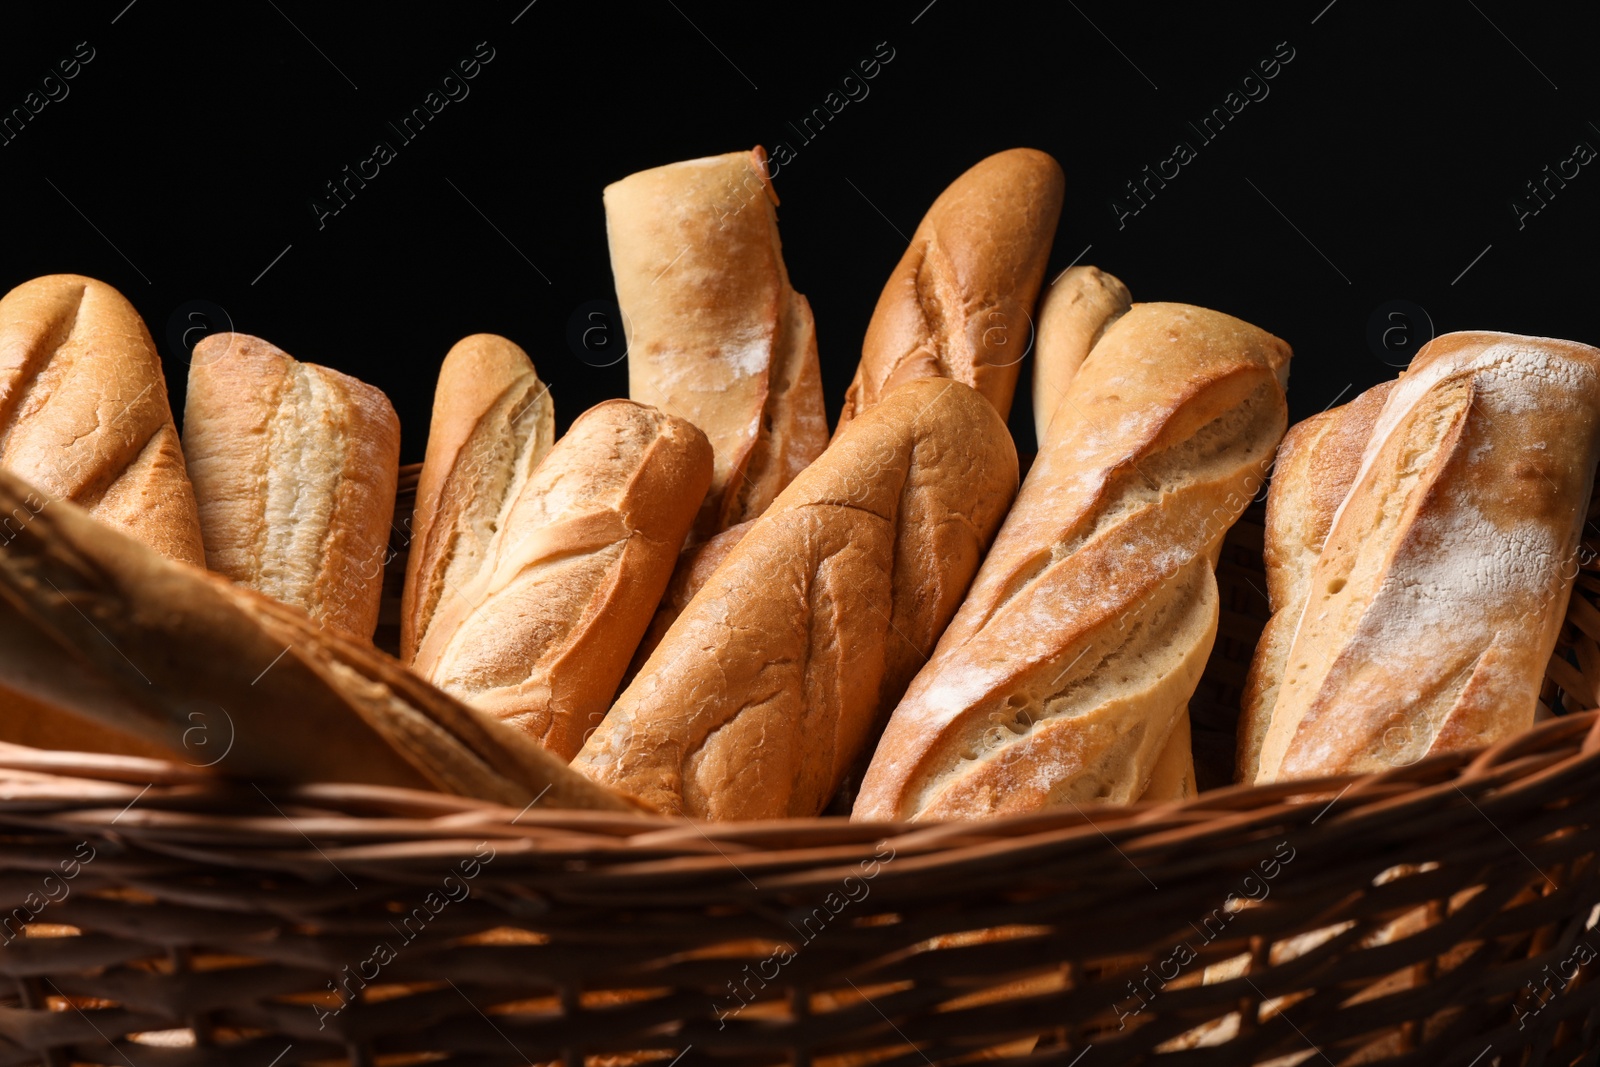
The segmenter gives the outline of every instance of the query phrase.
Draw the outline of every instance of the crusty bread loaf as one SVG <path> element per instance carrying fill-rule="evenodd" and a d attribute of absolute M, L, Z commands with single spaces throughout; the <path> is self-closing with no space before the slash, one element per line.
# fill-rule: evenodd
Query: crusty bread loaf
<path fill-rule="evenodd" d="M 1296 628 L 1308 596 L 1310 576 L 1320 554 L 1333 519 L 1359 468 L 1362 453 L 1393 382 L 1384 382 L 1349 403 L 1304 420 L 1288 431 L 1277 453 L 1267 501 L 1264 546 L 1266 589 L 1272 614 L 1258 642 L 1246 681 L 1237 731 L 1237 779 L 1246 783 L 1255 781 L 1263 741 Z"/>
<path fill-rule="evenodd" d="M 582 414 L 504 506 L 489 544 L 473 573 L 462 573 L 459 592 L 441 600 L 413 661 L 413 670 L 445 691 L 510 724 L 568 760 L 605 713 L 670 578 L 681 547 L 712 479 L 713 451 L 704 434 L 687 421 L 631 401 L 611 399 Z"/>
<path fill-rule="evenodd" d="M 1040 290 L 1063 199 L 1064 179 L 1060 166 L 1048 154 L 1032 149 L 1013 149 L 987 157 L 961 175 L 936 200 L 920 224 L 878 300 L 864 340 L 861 359 L 847 394 L 835 436 L 899 385 L 918 378 L 945 377 L 973 386 L 989 400 L 1004 419 L 1009 414 L 1019 370 L 1032 330 L 1031 316 Z"/>
<path fill-rule="evenodd" d="M 1033 364 L 1032 393 L 1036 440 L 1042 449 L 1057 408 L 1071 382 L 1093 348 L 1112 325 L 1132 308 L 1129 290 L 1120 279 L 1091 265 L 1075 265 L 1062 272 L 1048 287 L 1040 301 Z M 1140 800 L 1148 802 L 1185 799 L 1197 793 L 1188 710 L 1185 705 L 1152 771 L 1151 780 Z"/>
<path fill-rule="evenodd" d="M 854 424 L 768 508 L 688 605 L 574 762 L 574 767 L 663 811 L 718 820 L 817 815 L 925 657 L 959 602 L 1016 488 L 1016 451 L 999 416 L 979 394 L 956 382 L 926 380 L 904 385 Z"/>
<path fill-rule="evenodd" d="M 1124 282 L 1094 266 L 1082 265 L 1067 269 L 1051 283 L 1040 303 L 1033 365 L 1032 394 L 1036 438 L 1042 449 L 1055 411 L 1080 366 L 1109 327 L 1131 308 L 1131 296 Z"/>
<path fill-rule="evenodd" d="M 130 303 L 112 286 L 78 275 L 51 275 L 23 283 L 0 300 L 0 464 L 32 484 L 44 498 L 66 500 L 173 559 L 203 567 L 205 560 L 194 497 L 170 409 L 160 359 L 144 322 Z"/>
<path fill-rule="evenodd" d="M 1256 782 L 1341 773 L 1371 773 L 1437 752 L 1492 743 L 1530 727 L 1576 571 L 1576 550 L 1600 450 L 1600 350 L 1574 342 L 1492 333 L 1454 333 L 1430 341 L 1390 391 L 1314 568 L 1262 746 Z"/>
<path fill-rule="evenodd" d="M 66 503 L 43 509 L 0 553 L 0 677 L 8 686 L 136 735 L 195 766 L 254 781 L 363 782 L 442 791 L 518 807 L 528 804 L 624 810 L 633 805 L 572 772 L 536 745 L 439 692 L 369 645 L 316 626 L 305 614 L 192 567 L 175 564 Z M 0 470 L 0 514 L 22 504 L 31 488 L 11 474 Z"/>
<path fill-rule="evenodd" d="M 1131 802 L 1144 794 L 1171 733 L 1200 676 L 1214 636 L 1219 609 L 1212 560 L 1215 547 L 1261 485 L 1287 419 L 1280 374 L 1289 346 L 1256 327 L 1216 312 L 1177 304 L 1138 304 L 1108 331 L 1067 388 L 1074 418 L 1051 433 L 960 610 L 891 717 L 864 781 L 852 816 L 858 819 L 977 817 L 1080 802 Z"/>
<path fill-rule="evenodd" d="M 209 569 L 306 613 L 317 623 L 369 640 L 376 627 L 398 476 L 399 421 L 382 391 L 329 368 L 297 361 L 267 341 L 243 334 L 219 332 L 196 344 L 189 378 L 183 442 L 195 488 Z"/>
<path fill-rule="evenodd" d="M 540 381 L 525 351 L 507 339 L 491 334 L 476 334 L 459 341 L 446 355 L 438 379 L 424 462 L 417 485 L 401 617 L 401 660 L 411 662 L 441 603 L 457 596 L 484 565 L 494 533 L 554 441 L 554 413 L 548 387 Z"/>
<path fill-rule="evenodd" d="M 12 470 L 37 488 L 19 511 L 0 518 L 0 551 L 51 498 L 76 503 L 98 520 L 119 529 L 172 559 L 202 567 L 205 561 L 195 501 L 170 408 L 160 359 L 144 322 L 129 302 L 110 285 L 78 275 L 53 275 L 26 282 L 0 299 L 0 468 Z M 32 746 L 143 755 L 155 754 L 147 743 L 0 687 L 0 739 Z"/>
<path fill-rule="evenodd" d="M 760 515 L 781 490 L 824 449 L 828 438 L 813 317 L 808 301 L 792 287 L 781 254 L 773 192 L 762 148 L 673 164 L 630 175 L 604 189 L 609 246 L 617 294 L 627 334 L 630 398 L 689 420 L 708 436 L 717 462 L 712 485 L 694 529 L 700 539 Z"/>
<path fill-rule="evenodd" d="M 1040 301 L 1033 362 L 1032 397 L 1036 439 L 1042 449 L 1057 408 L 1071 382 L 1093 348 L 1112 325 L 1132 308 L 1131 295 L 1126 285 L 1116 277 L 1091 265 L 1075 265 L 1062 272 L 1048 287 Z M 1195 773 L 1187 705 L 1179 713 L 1177 721 L 1153 769 L 1149 785 L 1139 799 L 1146 802 L 1186 799 L 1196 794 Z"/>

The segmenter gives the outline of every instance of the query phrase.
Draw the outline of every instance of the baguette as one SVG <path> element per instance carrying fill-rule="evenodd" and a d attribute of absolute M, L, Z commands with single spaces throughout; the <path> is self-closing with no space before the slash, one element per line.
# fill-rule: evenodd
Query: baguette
<path fill-rule="evenodd" d="M 1008 417 L 1064 195 L 1064 176 L 1053 157 L 1033 149 L 1012 149 L 987 157 L 964 173 L 938 197 L 918 227 L 879 298 L 865 336 L 860 363 L 847 393 L 835 438 L 854 420 L 902 383 L 919 378 L 944 377 L 972 386 L 989 400 L 1003 419 Z"/>
<path fill-rule="evenodd" d="M 1088 355 L 1110 327 L 1132 308 L 1129 290 L 1120 279 L 1091 265 L 1069 267 L 1050 284 L 1040 302 L 1033 366 L 1032 393 L 1036 440 L 1042 449 L 1057 407 Z M 1188 711 L 1185 705 L 1152 772 L 1151 780 L 1140 801 L 1151 802 L 1185 799 L 1196 794 L 1195 777 Z"/>
<path fill-rule="evenodd" d="M 170 562 L 127 536 L 98 524 L 71 504 L 59 503 L 40 511 L 0 553 L 0 682 L 141 738 L 180 759 L 238 779 L 300 782 L 346 781 L 435 790 L 504 804 L 637 810 L 635 805 L 570 771 L 538 746 L 439 692 L 366 644 L 317 626 L 306 615 L 199 569 Z M 13 475 L 0 470 L 0 511 L 22 506 L 31 488 Z"/>
<path fill-rule="evenodd" d="M 1577 565 L 1576 552 L 1600 452 L 1600 350 L 1576 342 L 1493 333 L 1453 333 L 1427 343 L 1390 391 L 1315 565 L 1261 749 L 1257 782 L 1346 773 L 1374 773 L 1433 753 L 1491 744 L 1532 726 L 1543 676 L 1560 630 Z"/>
<path fill-rule="evenodd" d="M 398 476 L 399 426 L 393 408 L 380 390 L 329 368 L 299 362 L 266 341 L 244 334 L 220 333 L 206 337 L 195 347 L 185 414 L 184 447 L 192 473 L 210 570 L 307 613 L 317 623 L 369 641 L 376 628 Z"/>
<path fill-rule="evenodd" d="M 548 387 L 541 382 L 525 352 L 507 339 L 480 333 L 459 341 L 446 356 L 439 375 L 425 457 L 417 487 L 401 614 L 401 660 L 411 664 L 440 604 L 456 596 L 483 566 L 496 528 L 554 442 L 554 413 Z"/>
<path fill-rule="evenodd" d="M 170 408 L 160 359 L 144 322 L 129 302 L 113 287 L 80 275 L 53 275 L 23 283 L 0 300 L 0 467 L 15 472 L 38 489 L 19 510 L 0 518 L 0 550 L 51 500 L 69 501 L 175 561 L 203 567 L 205 560 L 194 496 Z M 159 751 L 133 737 L 0 687 L 0 739 L 36 747 L 145 755 Z"/>
<path fill-rule="evenodd" d="M 441 601 L 411 666 L 417 673 L 449 693 L 530 736 L 569 761 L 605 713 L 670 578 L 681 547 L 713 477 L 711 443 L 691 423 L 628 400 L 610 400 L 581 415 L 502 507 L 496 530 L 474 571 L 461 573 L 460 594 Z"/>
<path fill-rule="evenodd" d="M 1131 308 L 1131 295 L 1123 282 L 1091 265 L 1069 267 L 1052 283 L 1041 301 L 1033 367 L 1032 392 L 1036 438 L 1042 450 L 1055 411 L 1080 366 L 1107 330 Z"/>
<path fill-rule="evenodd" d="M 699 539 L 760 515 L 781 490 L 823 450 L 828 438 L 813 316 L 806 298 L 793 290 L 782 258 L 773 192 L 762 148 L 673 164 L 634 174 L 604 189 L 610 257 L 627 337 L 630 398 L 689 420 L 707 435 L 715 452 L 715 475 L 695 527 Z"/>
<path fill-rule="evenodd" d="M 1243 783 L 1253 782 L 1258 772 L 1261 746 L 1270 720 L 1296 628 L 1308 597 L 1310 575 L 1320 554 L 1334 516 L 1352 484 L 1372 428 L 1393 384 L 1387 381 L 1366 391 L 1350 403 L 1307 419 L 1290 429 L 1278 450 L 1267 501 L 1264 546 L 1265 577 L 1271 616 L 1258 642 L 1246 680 L 1238 725 L 1237 779 Z"/>
<path fill-rule="evenodd" d="M 1287 418 L 1280 376 L 1289 346 L 1254 326 L 1216 312 L 1175 304 L 1138 304 L 1107 332 L 1069 386 L 1061 409 L 1074 417 L 1051 433 L 954 622 L 895 710 L 866 774 L 852 817 L 858 819 L 970 818 L 1087 802 L 1131 803 L 1144 793 L 1211 649 L 1219 610 L 1213 567 L 1215 548 L 1262 482 Z"/>
<path fill-rule="evenodd" d="M 1054 280 L 1041 298 L 1033 364 L 1032 391 L 1036 440 L 1042 449 L 1056 410 L 1069 385 L 1096 344 L 1119 318 L 1132 309 L 1131 295 L 1122 280 L 1091 265 L 1071 266 Z M 1195 776 L 1188 711 L 1185 705 L 1152 772 L 1151 780 L 1140 800 L 1148 803 L 1184 799 L 1196 795 Z"/>
<path fill-rule="evenodd" d="M 64 500 L 85 508 L 93 518 L 119 529 L 171 559 L 198 566 L 206 564 L 196 504 L 169 404 L 160 360 L 146 326 L 133 306 L 112 286 L 79 275 L 52 275 L 25 282 L 0 299 L 0 465 L 32 484 L 42 498 Z"/>
<path fill-rule="evenodd" d="M 776 499 L 690 602 L 574 762 L 574 767 L 665 812 L 712 819 L 748 819 L 815 815 L 822 810 L 950 619 L 1016 489 L 1017 461 L 1010 437 L 993 407 L 971 389 L 952 381 L 916 381 L 904 386 L 859 420 Z"/>

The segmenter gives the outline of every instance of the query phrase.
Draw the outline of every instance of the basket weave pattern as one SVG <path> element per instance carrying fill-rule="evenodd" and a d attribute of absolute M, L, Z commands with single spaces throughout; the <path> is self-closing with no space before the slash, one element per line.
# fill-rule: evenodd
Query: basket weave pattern
<path fill-rule="evenodd" d="M 1215 790 L 1181 806 L 1073 809 L 968 824 L 855 825 L 837 818 L 740 825 L 500 807 L 426 792 L 332 784 L 292 788 L 218 783 L 182 764 L 5 747 L 0 754 L 0 1063 L 164 1065 L 678 1063 L 914 1066 L 957 1062 L 1095 1064 L 1591 1064 L 1600 984 L 1589 980 L 1600 939 L 1589 920 L 1600 895 L 1600 717 L 1567 714 L 1486 752 L 1436 757 L 1377 776 Z M 1193 706 L 1203 779 L 1218 774 L 1222 711 L 1261 619 L 1259 529 L 1247 520 L 1231 536 L 1219 574 L 1226 614 L 1207 679 Z M 1600 576 L 1587 553 L 1546 696 L 1551 706 L 1593 707 L 1600 675 Z"/>

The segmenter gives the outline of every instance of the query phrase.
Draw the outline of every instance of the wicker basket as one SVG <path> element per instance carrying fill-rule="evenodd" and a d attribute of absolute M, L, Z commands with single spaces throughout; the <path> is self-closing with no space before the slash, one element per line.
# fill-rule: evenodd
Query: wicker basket
<path fill-rule="evenodd" d="M 857 826 L 836 818 L 741 825 L 510 809 L 430 793 L 336 784 L 274 789 L 220 784 L 182 764 L 7 747 L 0 751 L 0 970 L 10 981 L 0 1008 L 0 1063 L 165 1065 L 418 1064 L 768 1064 L 899 1067 L 966 1062 L 1082 1064 L 1593 1064 L 1600 988 L 1586 965 L 1600 950 L 1590 919 L 1600 896 L 1600 720 L 1591 712 L 1564 715 L 1490 751 L 1434 758 L 1378 776 L 1214 790 L 1185 805 L 1067 810 L 967 824 Z M 1232 533 L 1219 571 L 1225 609 L 1216 652 L 1193 708 L 1203 782 L 1226 777 L 1239 682 L 1262 621 L 1259 512 Z M 1600 574 L 1584 570 L 1546 696 L 1550 706 L 1593 707 L 1600 671 Z"/>

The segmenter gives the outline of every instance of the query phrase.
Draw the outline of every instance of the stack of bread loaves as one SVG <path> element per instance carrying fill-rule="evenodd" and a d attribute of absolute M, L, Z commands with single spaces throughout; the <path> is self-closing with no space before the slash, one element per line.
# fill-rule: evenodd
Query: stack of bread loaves
<path fill-rule="evenodd" d="M 359 781 L 439 790 L 518 804 L 629 809 L 635 805 L 569 770 L 542 748 L 429 686 L 371 647 L 395 497 L 400 428 L 382 392 L 328 368 L 299 363 L 266 342 L 234 333 L 212 336 L 197 346 L 190 375 L 185 450 L 179 446 L 154 345 L 138 313 L 110 286 L 75 275 L 29 281 L 0 300 L 0 681 L 0 738 L 51 747 L 169 756 L 243 778 Z"/>
<path fill-rule="evenodd" d="M 878 299 L 835 432 L 828 434 L 814 318 L 785 268 L 765 153 L 758 149 L 646 169 L 604 189 L 610 256 L 629 346 L 629 394 L 582 412 L 558 439 L 551 393 L 519 346 L 489 333 L 465 337 L 443 358 L 413 515 L 396 515 L 401 426 L 379 389 L 240 333 L 214 334 L 193 350 L 181 440 L 151 337 L 135 309 L 108 285 L 71 274 L 30 280 L 0 299 L 0 739 L 39 746 L 173 757 L 235 777 L 366 781 L 498 800 L 739 820 L 849 812 L 858 820 L 969 819 L 1081 804 L 1179 800 L 1196 792 L 1188 709 L 1218 631 L 1221 544 L 1277 463 L 1268 500 L 1265 562 L 1272 615 L 1252 665 L 1239 732 L 1238 776 L 1246 782 L 1376 770 L 1503 738 L 1530 725 L 1576 571 L 1572 565 L 1600 451 L 1600 351 L 1572 342 L 1475 332 L 1438 337 L 1401 378 L 1286 431 L 1289 345 L 1256 326 L 1199 306 L 1134 302 L 1121 280 L 1085 265 L 1044 284 L 1065 181 L 1054 159 L 1028 148 L 991 155 L 957 178 L 931 206 Z M 1023 361 L 1033 348 L 1032 405 L 1040 451 L 1023 481 L 1007 422 Z M 407 549 L 397 661 L 372 647 L 394 540 Z"/>
<path fill-rule="evenodd" d="M 1012 150 L 984 160 L 959 178 L 933 205 L 877 305 L 839 430 L 828 448 L 747 527 L 730 529 L 685 561 L 668 617 L 658 620 L 659 640 L 573 766 L 666 812 L 712 818 L 755 818 L 818 814 L 872 749 L 886 716 L 950 620 L 1016 490 L 1017 458 L 1005 424 L 1020 363 L 1021 324 L 1038 291 L 1061 204 L 1063 179 L 1055 160 L 1034 150 Z M 610 189 L 613 262 L 668 262 L 672 245 L 621 252 L 628 238 L 617 222 L 618 191 L 659 173 L 647 171 Z M 996 316 L 1015 335 L 983 329 Z M 629 294 L 619 265 L 619 292 L 626 313 Z M 638 226 L 633 242 L 649 241 L 653 229 Z M 630 343 L 641 343 L 637 319 Z"/>

